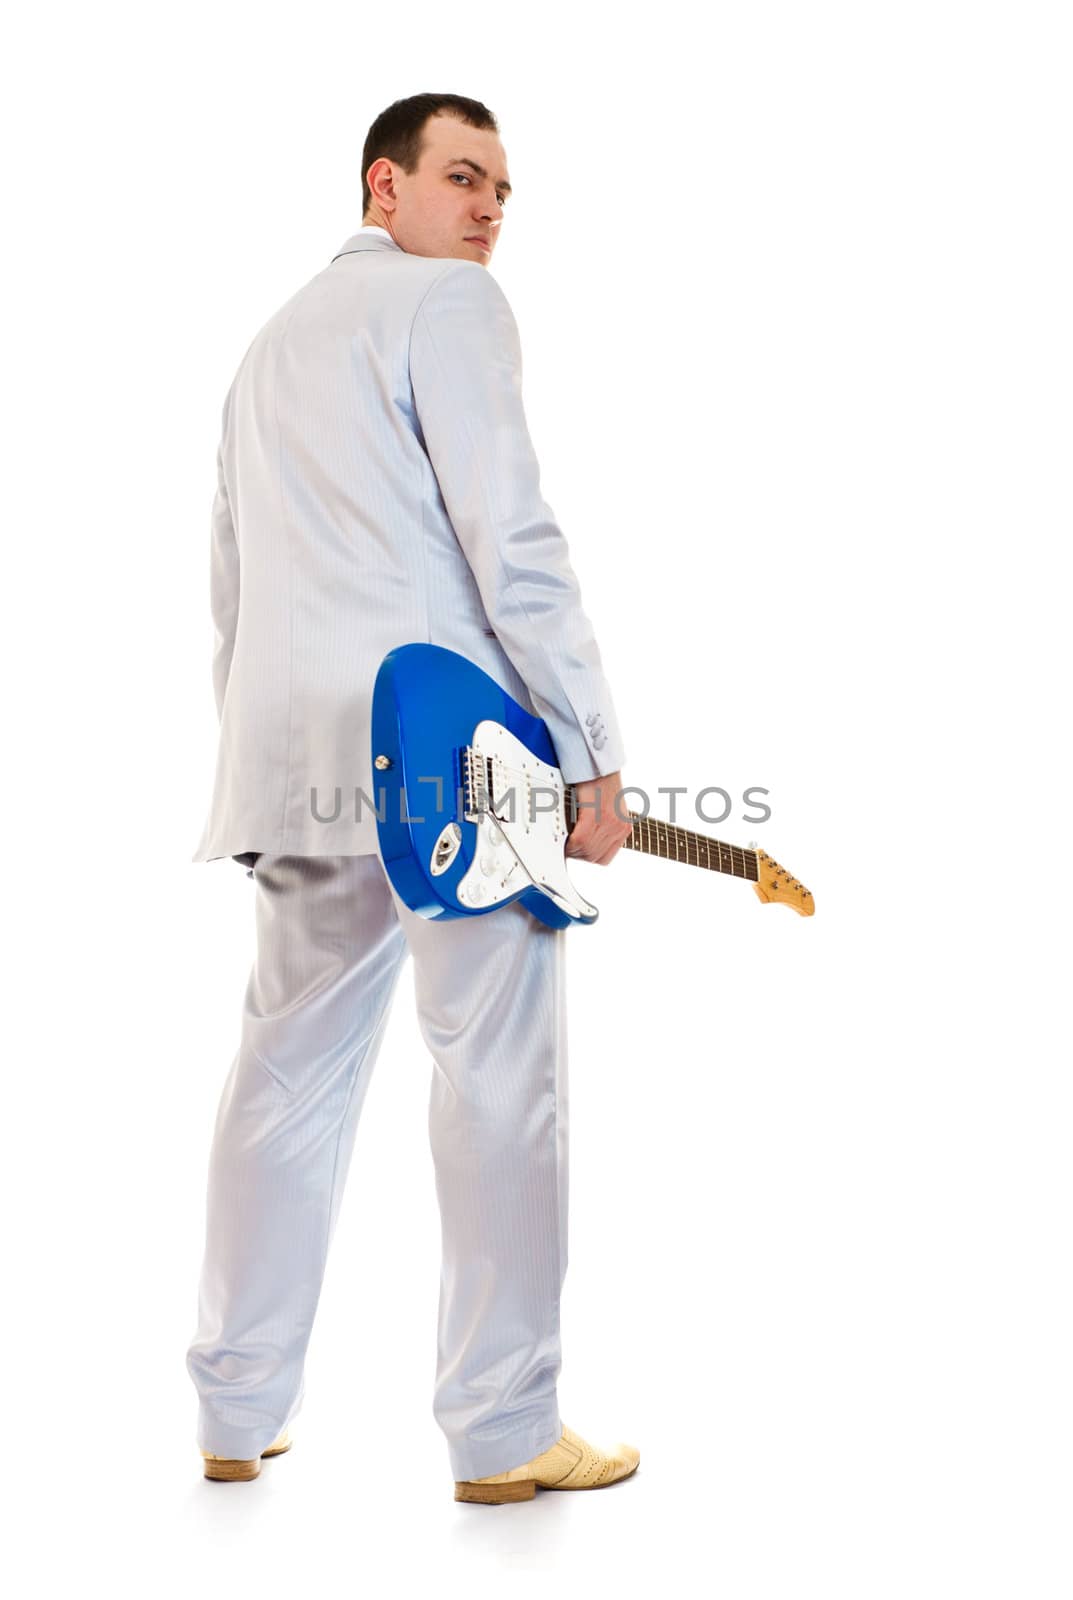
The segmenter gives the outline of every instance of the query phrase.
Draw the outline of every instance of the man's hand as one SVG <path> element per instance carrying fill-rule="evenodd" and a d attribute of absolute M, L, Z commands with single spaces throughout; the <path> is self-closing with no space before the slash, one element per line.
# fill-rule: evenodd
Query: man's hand
<path fill-rule="evenodd" d="M 616 811 L 616 797 L 622 793 L 621 774 L 617 772 L 599 778 L 572 785 L 577 813 L 576 821 L 570 830 L 565 848 L 565 854 L 605 865 L 609 864 L 632 832 L 632 825 L 627 819 L 628 807 L 625 801 L 620 802 Z"/>

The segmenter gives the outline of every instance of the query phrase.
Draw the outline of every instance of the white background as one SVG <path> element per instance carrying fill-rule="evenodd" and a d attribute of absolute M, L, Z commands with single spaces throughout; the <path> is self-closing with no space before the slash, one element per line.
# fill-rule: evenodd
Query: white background
<path fill-rule="evenodd" d="M 425 1593 L 706 1591 L 730 1597 L 1068 1596 L 1071 1382 L 1067 692 L 1070 371 L 1069 48 L 1062 6 L 947 3 L 376 7 L 304 5 L 52 6 L 9 24 L 4 72 L 6 481 L 7 1385 L 4 1428 L 20 1592 L 61 1593 L 99 1578 L 111 1593 Z M 588 1438 L 639 1445 L 641 1471 L 621 1487 L 492 1510 L 455 1505 L 445 1445 L 431 1414 L 439 1235 L 425 1118 L 430 1070 L 405 976 L 368 1099 L 312 1341 L 295 1447 L 245 1487 L 203 1481 L 185 1353 L 195 1325 L 208 1145 L 253 952 L 253 885 L 233 863 L 191 864 L 210 797 L 215 746 L 207 545 L 220 406 L 257 328 L 360 226 L 360 153 L 369 122 L 392 99 L 429 89 L 482 98 L 498 116 L 514 188 L 494 265 L 523 336 L 526 405 L 546 495 L 567 535 L 626 735 L 628 783 L 770 789 L 771 820 L 710 829 L 736 844 L 756 837 L 815 893 L 813 920 L 759 902 L 746 885 L 631 853 L 571 870 L 602 915 L 569 936 L 571 1223 L 560 1410 Z"/>

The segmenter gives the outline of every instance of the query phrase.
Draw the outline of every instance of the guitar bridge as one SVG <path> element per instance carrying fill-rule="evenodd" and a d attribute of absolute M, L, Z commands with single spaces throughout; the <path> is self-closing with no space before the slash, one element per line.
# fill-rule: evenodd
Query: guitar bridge
<path fill-rule="evenodd" d="M 483 755 L 470 745 L 463 748 L 461 755 L 464 813 L 465 820 L 475 822 L 490 810 L 489 799 L 493 782 L 492 757 Z"/>
<path fill-rule="evenodd" d="M 524 795 L 520 797 L 518 793 L 518 778 L 525 776 L 517 772 L 508 773 L 499 757 L 493 753 L 484 753 L 471 745 L 463 748 L 461 758 L 464 817 L 466 821 L 477 822 L 484 817 L 497 817 L 505 800 L 511 820 L 516 815 L 519 805 L 529 806 L 529 783 L 523 783 Z"/>

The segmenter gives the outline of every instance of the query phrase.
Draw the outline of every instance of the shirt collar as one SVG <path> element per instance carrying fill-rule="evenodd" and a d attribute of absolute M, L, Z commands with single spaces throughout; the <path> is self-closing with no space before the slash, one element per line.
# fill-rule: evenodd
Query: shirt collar
<path fill-rule="evenodd" d="M 357 232 L 349 238 L 333 257 L 333 261 L 342 255 L 365 250 L 388 250 L 402 251 L 400 247 L 386 230 L 378 225 L 367 224 L 361 226 Z"/>

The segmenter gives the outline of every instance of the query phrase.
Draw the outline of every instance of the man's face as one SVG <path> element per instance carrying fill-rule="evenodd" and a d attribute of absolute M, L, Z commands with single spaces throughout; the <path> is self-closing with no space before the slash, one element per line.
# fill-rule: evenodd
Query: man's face
<path fill-rule="evenodd" d="M 487 266 L 495 248 L 510 187 L 505 154 L 497 133 L 473 128 L 451 115 L 435 114 L 424 124 L 422 151 L 416 171 L 410 175 L 384 157 L 370 166 L 367 176 L 372 197 L 365 221 L 383 226 L 402 249 L 416 255 L 474 260 Z"/>

